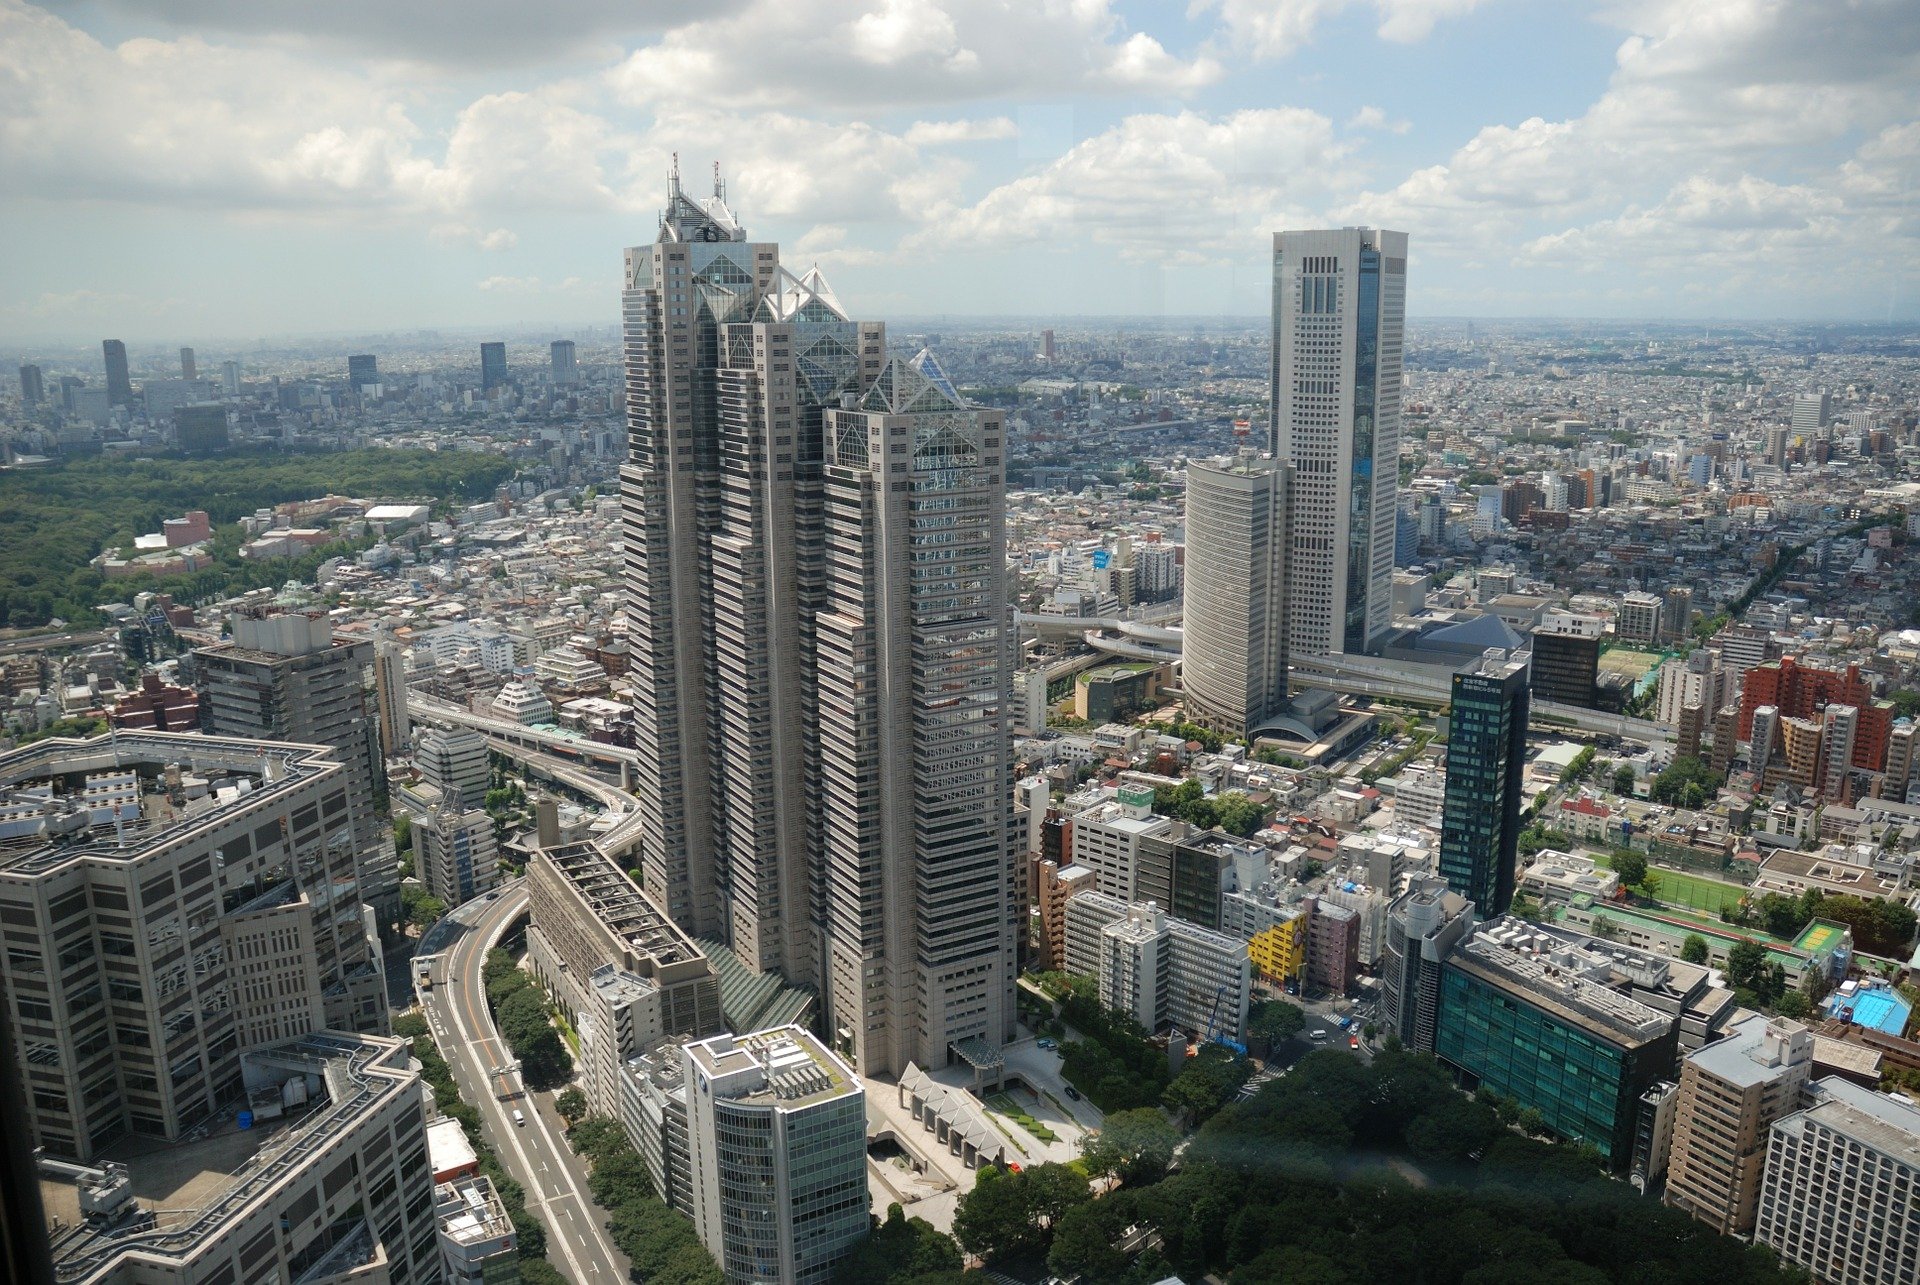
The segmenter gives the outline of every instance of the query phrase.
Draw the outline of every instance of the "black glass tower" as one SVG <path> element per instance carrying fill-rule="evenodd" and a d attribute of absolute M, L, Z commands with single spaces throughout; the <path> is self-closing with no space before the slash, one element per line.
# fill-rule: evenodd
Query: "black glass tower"
<path fill-rule="evenodd" d="M 1529 653 L 1492 650 L 1454 674 L 1448 735 L 1447 772 L 1439 870 L 1453 891 L 1473 902 L 1483 918 L 1493 919 L 1507 912 L 1514 893 L 1529 704 Z"/>

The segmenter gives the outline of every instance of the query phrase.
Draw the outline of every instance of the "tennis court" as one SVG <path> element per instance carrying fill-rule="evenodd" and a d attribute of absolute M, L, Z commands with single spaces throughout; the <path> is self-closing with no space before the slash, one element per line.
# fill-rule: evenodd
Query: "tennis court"
<path fill-rule="evenodd" d="M 1841 941 L 1844 930 L 1837 925 L 1823 921 L 1815 920 L 1806 927 L 1794 943 L 1795 948 L 1811 955 L 1816 955 L 1831 949 Z"/>

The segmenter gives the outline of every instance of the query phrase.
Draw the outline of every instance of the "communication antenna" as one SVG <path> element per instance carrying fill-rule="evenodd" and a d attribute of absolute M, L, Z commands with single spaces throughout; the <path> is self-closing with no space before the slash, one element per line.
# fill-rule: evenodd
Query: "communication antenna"
<path fill-rule="evenodd" d="M 724 201 L 725 193 L 725 185 L 721 173 L 720 163 L 716 160 L 713 165 L 714 185 L 714 198 Z"/>
<path fill-rule="evenodd" d="M 677 150 L 671 154 L 672 160 L 670 174 L 670 182 L 673 193 L 677 198 L 681 192 L 681 184 L 679 160 Z"/>

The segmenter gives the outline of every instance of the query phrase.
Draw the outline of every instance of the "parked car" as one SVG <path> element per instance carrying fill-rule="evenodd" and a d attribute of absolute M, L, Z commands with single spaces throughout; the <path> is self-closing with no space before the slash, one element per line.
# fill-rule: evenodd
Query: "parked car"
<path fill-rule="evenodd" d="M 1081 1099 L 1082 1095 L 1073 1085 L 1065 1085 L 1064 1090 L 1067 1096 L 1071 1099 L 1077 1101 Z"/>
<path fill-rule="evenodd" d="M 1042 1038 L 1037 1041 L 1037 1046 L 1042 1049 L 1053 1050 L 1056 1046 L 1056 1041 L 1051 1038 Z"/>

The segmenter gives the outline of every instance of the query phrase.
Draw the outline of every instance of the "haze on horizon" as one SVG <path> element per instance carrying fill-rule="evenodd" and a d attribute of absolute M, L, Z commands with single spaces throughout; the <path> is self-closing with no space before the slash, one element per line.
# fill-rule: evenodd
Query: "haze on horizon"
<path fill-rule="evenodd" d="M 790 264 L 818 263 L 862 315 L 937 317 L 1250 316 L 1266 313 L 1273 230 L 1365 223 L 1411 233 L 1411 315 L 1906 322 L 1920 318 L 1920 219 L 1913 200 L 1920 133 L 1920 9 L 1906 0 L 1200 0 L 1188 8 L 1113 0 L 1001 7 L 990 0 L 582 0 L 547 8 L 480 0 L 453 10 L 349 0 L 327 6 L 216 0 L 0 0 L 0 223 L 14 252 L 0 258 L 0 342 L 329 334 L 615 320 L 620 248 L 652 239 L 674 151 L 689 189 L 706 190 L 714 160 L 754 239 L 778 239 Z"/>

